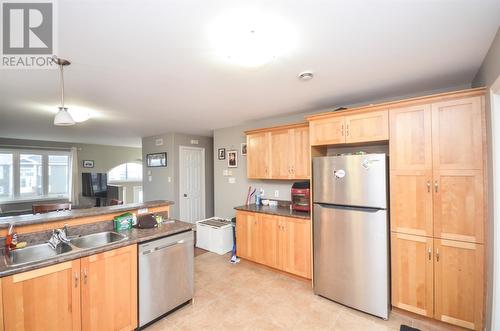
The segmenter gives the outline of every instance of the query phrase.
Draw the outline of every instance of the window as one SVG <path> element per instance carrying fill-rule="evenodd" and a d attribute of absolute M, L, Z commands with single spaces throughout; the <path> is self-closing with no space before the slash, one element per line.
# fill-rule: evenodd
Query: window
<path fill-rule="evenodd" d="M 12 154 L 0 153 L 0 200 L 8 200 L 12 198 L 13 192 L 13 175 L 12 171 L 13 165 L 13 159 Z"/>
<path fill-rule="evenodd" d="M 108 174 L 108 182 L 131 181 L 142 181 L 142 164 L 134 163 L 124 163 L 110 170 Z"/>
<path fill-rule="evenodd" d="M 20 197 L 39 197 L 43 196 L 42 178 L 43 174 L 42 155 L 30 154 L 20 154 Z"/>
<path fill-rule="evenodd" d="M 48 191 L 49 195 L 67 194 L 69 190 L 69 159 L 70 159 L 69 155 L 49 155 L 48 158 L 48 179 L 49 177 Z"/>
<path fill-rule="evenodd" d="M 69 152 L 52 151 L 18 150 L 0 150 L 0 201 L 37 200 L 45 198 L 67 198 L 69 195 L 69 191 L 71 176 L 70 165 L 71 167 L 71 158 Z"/>

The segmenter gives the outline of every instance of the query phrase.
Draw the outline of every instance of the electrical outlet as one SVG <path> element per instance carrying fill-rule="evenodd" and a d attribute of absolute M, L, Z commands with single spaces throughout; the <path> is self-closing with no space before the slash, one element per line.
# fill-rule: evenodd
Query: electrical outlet
<path fill-rule="evenodd" d="M 260 188 L 260 192 L 261 196 L 264 196 L 265 194 L 265 192 L 263 188 Z"/>
<path fill-rule="evenodd" d="M 235 177 L 230 177 L 229 176 L 228 181 L 230 184 L 234 184 L 236 180 L 235 181 Z"/>
<path fill-rule="evenodd" d="M 229 175 L 229 171 L 226 169 L 224 170 L 223 171 L 223 176 L 228 176 Z"/>
<path fill-rule="evenodd" d="M 279 190 L 275 190 L 274 192 L 274 196 L 275 198 L 279 198 Z"/>

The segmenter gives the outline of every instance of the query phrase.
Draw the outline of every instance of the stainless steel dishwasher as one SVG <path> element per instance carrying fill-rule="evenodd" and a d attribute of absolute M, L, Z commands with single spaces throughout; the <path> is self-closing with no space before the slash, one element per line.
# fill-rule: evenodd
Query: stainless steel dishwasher
<path fill-rule="evenodd" d="M 193 298 L 194 286 L 193 280 L 194 276 L 194 238 L 193 231 L 190 231 L 166 237 L 145 243 L 139 245 L 138 255 L 139 265 L 139 326 L 140 328 Z"/>

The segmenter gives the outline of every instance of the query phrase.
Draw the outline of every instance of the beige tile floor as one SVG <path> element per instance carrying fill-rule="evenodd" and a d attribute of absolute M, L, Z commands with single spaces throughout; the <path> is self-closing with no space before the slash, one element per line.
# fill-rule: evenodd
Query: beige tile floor
<path fill-rule="evenodd" d="M 399 330 L 401 324 L 418 327 L 422 330 L 431 330 L 418 325 L 418 321 L 412 320 L 408 317 L 392 313 L 388 322 L 343 306 L 313 294 L 309 283 L 245 261 L 235 265 L 230 264 L 228 255 L 222 256 L 212 253 L 206 253 L 195 257 L 195 295 L 193 303 L 174 312 L 147 328 L 147 331 L 213 330 L 295 330 L 376 331 Z"/>

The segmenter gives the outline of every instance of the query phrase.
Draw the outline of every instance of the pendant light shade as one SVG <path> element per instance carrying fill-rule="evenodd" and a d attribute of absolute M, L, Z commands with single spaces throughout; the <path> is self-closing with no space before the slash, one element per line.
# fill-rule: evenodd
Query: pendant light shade
<path fill-rule="evenodd" d="M 59 107 L 59 112 L 55 115 L 54 120 L 54 125 L 59 126 L 68 126 L 75 125 L 76 123 L 70 114 L 68 113 L 67 108 L 63 107 Z"/>
<path fill-rule="evenodd" d="M 64 66 L 70 65 L 70 62 L 67 60 L 58 58 L 54 55 L 53 59 L 55 63 L 59 65 L 60 69 L 61 91 L 61 105 L 58 112 L 54 118 L 54 125 L 59 126 L 71 126 L 76 124 L 75 120 L 72 117 L 68 112 L 68 109 L 64 105 L 64 77 L 63 72 Z"/>

